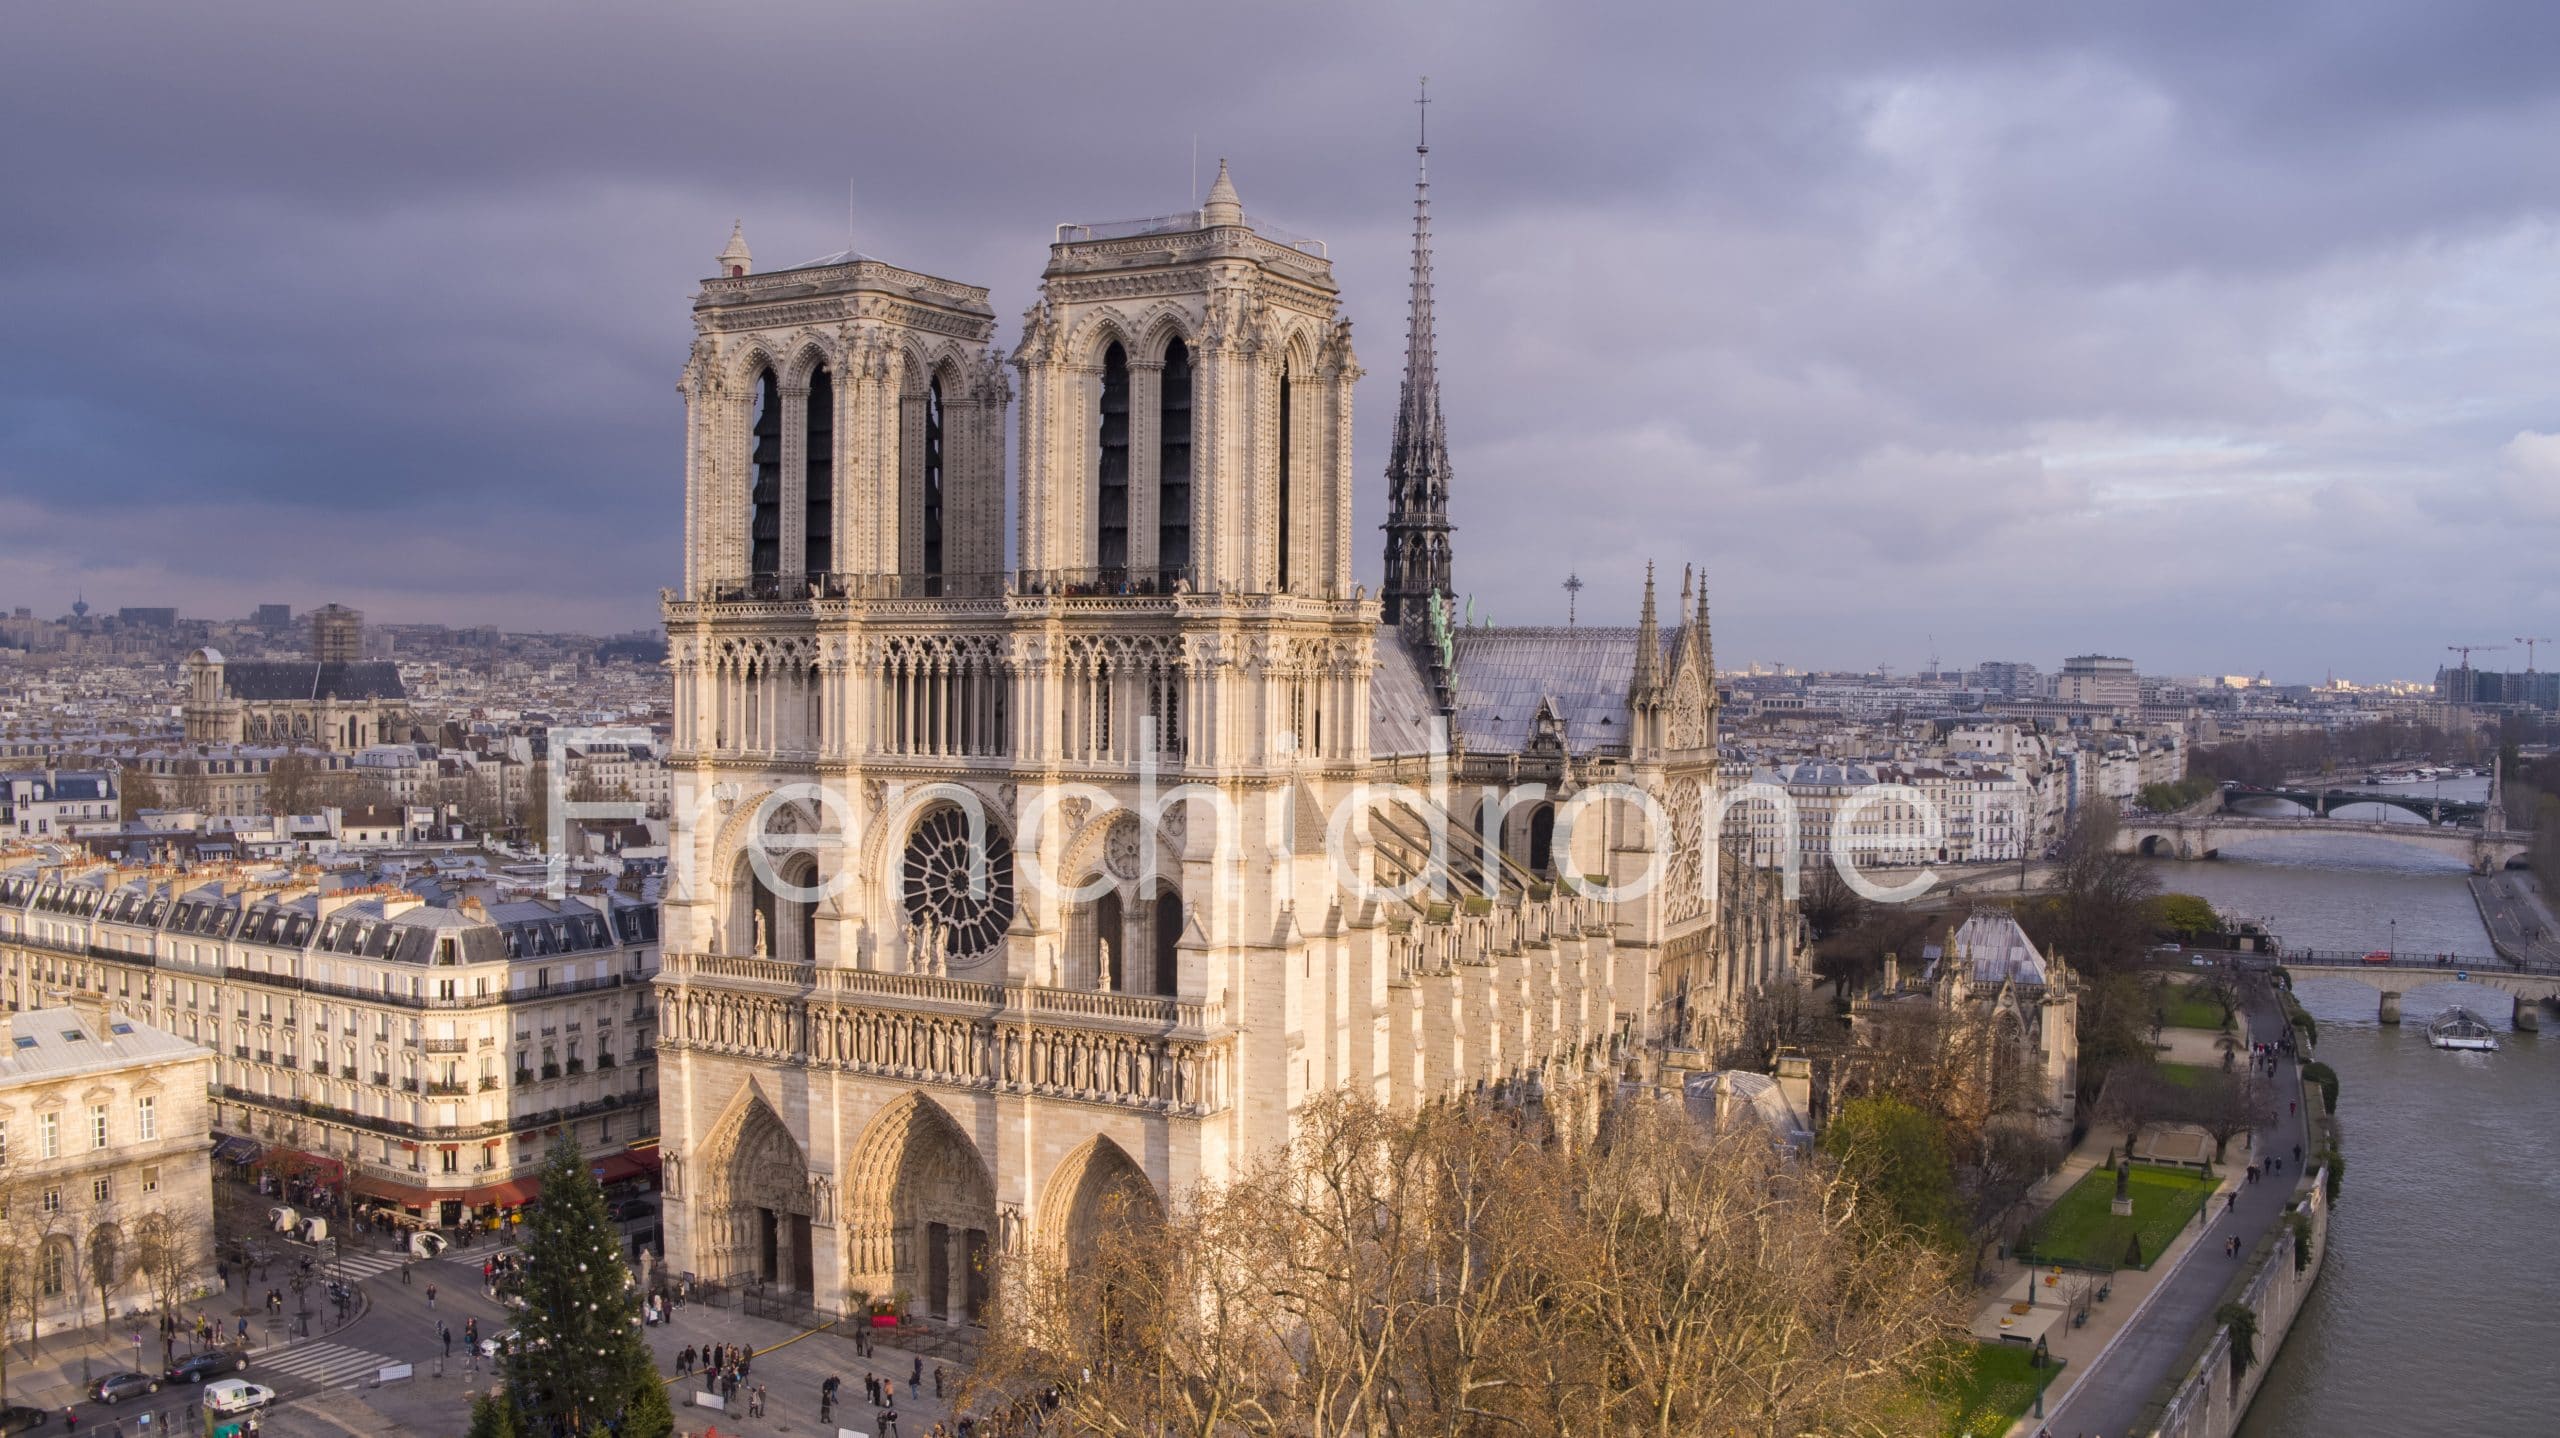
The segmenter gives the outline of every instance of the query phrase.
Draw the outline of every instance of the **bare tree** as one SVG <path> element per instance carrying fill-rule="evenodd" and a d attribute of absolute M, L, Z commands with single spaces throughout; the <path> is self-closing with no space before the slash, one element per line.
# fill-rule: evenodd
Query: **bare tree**
<path fill-rule="evenodd" d="M 1586 1113 L 1581 1095 L 1551 1091 L 1542 1114 L 1466 1099 L 1403 1115 L 1339 1092 L 1310 1099 L 1296 1140 L 1228 1185 L 1184 1196 L 1162 1222 L 1107 1224 L 1080 1257 L 1036 1249 L 1010 1270 L 981 1364 L 961 1402 L 983 1414 L 1056 1386 L 1056 1428 L 1086 1433 L 1400 1438 L 1404 1435 L 1934 1433 L 1936 1420 L 1919 1392 L 1928 1365 L 1955 1330 L 1945 1260 L 1873 1223 L 1859 1190 L 1827 1163 L 1794 1155 L 1754 1128 L 1706 1134 L 1675 1104 L 1640 1098 L 1611 1109 L 1597 1131 L 1547 1123 L 1544 1113 Z"/>
<path fill-rule="evenodd" d="M 2188 1093 L 2181 1116 L 2202 1128 L 2215 1139 L 2214 1163 L 2222 1163 L 2229 1140 L 2273 1122 L 2273 1099 L 2267 1087 L 2254 1073 L 2225 1071 L 2213 1074 Z"/>
<path fill-rule="evenodd" d="M 200 1280 L 207 1256 L 201 1229 L 159 1206 L 134 1217 L 129 1238 L 131 1271 L 145 1279 L 156 1307 L 165 1315 L 175 1315 Z"/>

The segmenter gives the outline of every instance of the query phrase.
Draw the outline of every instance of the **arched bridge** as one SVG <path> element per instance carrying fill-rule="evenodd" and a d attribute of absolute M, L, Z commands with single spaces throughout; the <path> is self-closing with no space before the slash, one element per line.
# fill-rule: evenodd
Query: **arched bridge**
<path fill-rule="evenodd" d="M 2305 789 L 2290 787 L 2265 787 L 2230 782 L 2221 788 L 2224 805 L 2252 798 L 2286 800 L 2310 811 L 2313 817 L 2325 818 L 2346 805 L 2369 804 L 2399 809 L 2432 824 L 2481 825 L 2488 807 L 2484 801 L 2444 799 L 2396 790 L 2344 788 Z"/>
<path fill-rule="evenodd" d="M 2149 857 L 2188 859 L 2215 858 L 2226 844 L 2254 837 L 2355 835 L 2381 839 L 2457 859 L 2477 873 L 2488 874 L 2521 861 L 2527 850 L 2529 836 L 2442 825 L 2312 818 L 2274 818 L 2188 811 L 2177 815 L 2127 819 L 2119 826 L 2116 849 Z"/>
<path fill-rule="evenodd" d="M 2391 1025 L 2399 1022 L 2401 995 L 2427 983 L 2462 982 L 2497 989 L 2513 997 L 2512 1025 L 2522 1032 L 2540 1028 L 2539 1004 L 2560 1002 L 2560 965 L 2514 961 L 2503 958 L 2427 953 L 2358 953 L 2351 951 L 2295 950 L 2269 958 L 2245 957 L 2238 961 L 2245 967 L 2264 969 L 2282 968 L 2292 980 L 2310 977 L 2345 979 L 2367 984 L 2380 992 L 2379 1021 Z"/>

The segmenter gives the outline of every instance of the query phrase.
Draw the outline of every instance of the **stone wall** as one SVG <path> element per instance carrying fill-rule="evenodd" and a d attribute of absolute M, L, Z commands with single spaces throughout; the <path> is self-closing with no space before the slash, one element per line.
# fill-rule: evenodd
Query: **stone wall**
<path fill-rule="evenodd" d="M 2294 1258 L 2294 1237 L 2290 1221 L 2277 1225 L 2249 1256 L 2243 1274 L 2235 1281 L 2236 1299 L 2257 1315 L 2253 1363 L 2234 1376 L 2232 1334 L 2227 1325 L 2218 1325 L 2194 1365 L 2175 1386 L 2155 1422 L 2135 1430 L 2159 1438 L 2228 1438 L 2235 1433 L 2325 1264 L 2331 1206 L 2326 1193 L 2326 1167 L 2311 1173 L 2296 1201 L 2294 1211 L 2308 1216 L 2311 1226 L 2310 1262 L 2297 1270 Z M 2318 1101 L 2306 1088 L 2306 1100 Z"/>

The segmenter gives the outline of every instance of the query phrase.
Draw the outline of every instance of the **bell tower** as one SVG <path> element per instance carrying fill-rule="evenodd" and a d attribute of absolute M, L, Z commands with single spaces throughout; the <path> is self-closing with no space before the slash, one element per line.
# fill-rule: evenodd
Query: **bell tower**
<path fill-rule="evenodd" d="M 1228 592 L 1350 597 L 1351 395 L 1358 372 L 1325 246 L 1247 219 L 1225 161 L 1199 209 L 1141 220 L 1058 226 L 1038 303 L 1029 310 L 1013 361 L 1022 379 L 1019 554 L 1025 582 L 1120 588 L 1136 593 Z"/>

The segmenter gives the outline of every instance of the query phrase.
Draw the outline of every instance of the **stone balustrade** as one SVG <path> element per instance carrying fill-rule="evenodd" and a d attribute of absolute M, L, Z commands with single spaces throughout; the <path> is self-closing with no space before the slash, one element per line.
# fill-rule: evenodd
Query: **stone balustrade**
<path fill-rule="evenodd" d="M 874 1075 L 905 1082 L 1009 1091 L 1192 1115 L 1221 1111 L 1228 1103 L 1223 1006 L 1194 1000 L 989 983 L 938 976 L 820 967 L 788 960 L 670 953 L 661 972 L 660 1045 Z"/>

